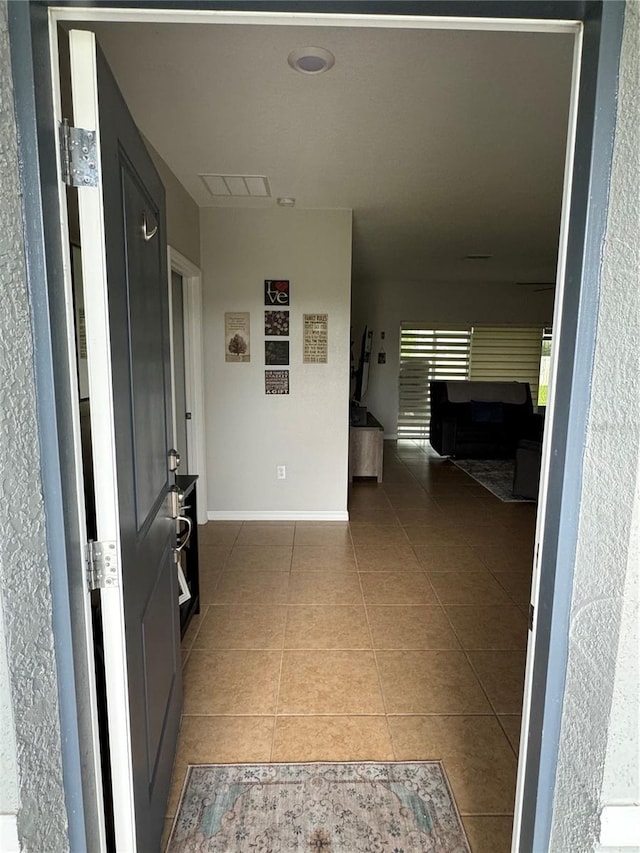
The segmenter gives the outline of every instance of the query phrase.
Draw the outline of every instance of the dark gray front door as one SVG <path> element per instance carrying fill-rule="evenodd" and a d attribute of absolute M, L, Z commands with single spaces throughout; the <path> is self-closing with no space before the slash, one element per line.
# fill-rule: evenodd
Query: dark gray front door
<path fill-rule="evenodd" d="M 175 522 L 171 519 L 168 495 L 174 479 L 168 464 L 171 408 L 166 234 L 163 186 L 104 58 L 89 33 L 70 34 L 74 70 L 74 107 L 80 115 L 81 89 L 86 86 L 81 58 L 92 57 L 96 68 L 101 187 L 79 189 L 86 289 L 106 287 L 95 274 L 97 260 L 95 215 L 98 192 L 102 196 L 107 306 L 104 321 L 108 327 L 104 357 L 110 363 L 111 393 L 94 382 L 91 391 L 92 425 L 101 430 L 100 416 L 111 419 L 111 449 L 98 439 L 94 446 L 99 540 L 102 517 L 106 530 L 110 519 L 108 476 L 101 482 L 101 471 L 114 466 L 116 537 L 121 556 L 120 601 L 125 664 L 121 669 L 122 682 L 119 686 L 117 652 L 109 664 L 110 644 L 118 641 L 111 590 L 104 590 L 106 674 L 109 716 L 109 735 L 114 771 L 114 816 L 117 849 L 128 850 L 133 843 L 140 853 L 159 849 L 179 725 L 182 700 L 176 572 L 173 557 Z M 92 360 L 91 328 L 99 335 L 99 296 L 92 294 L 93 317 L 87 317 L 90 367 L 102 359 L 97 346 Z"/>

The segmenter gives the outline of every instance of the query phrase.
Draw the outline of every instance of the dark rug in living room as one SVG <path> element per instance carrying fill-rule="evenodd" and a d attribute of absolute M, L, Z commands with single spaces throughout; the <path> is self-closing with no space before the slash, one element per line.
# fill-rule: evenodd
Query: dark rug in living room
<path fill-rule="evenodd" d="M 458 467 L 478 482 L 503 502 L 535 502 L 513 494 L 513 484 L 515 464 L 515 460 L 511 459 L 452 459 L 451 461 Z"/>
<path fill-rule="evenodd" d="M 189 768 L 167 849 L 168 853 L 230 853 L 296 851 L 333 853 L 471 853 L 442 763 L 434 761 L 397 763 L 310 763 L 242 765 L 196 765 Z"/>

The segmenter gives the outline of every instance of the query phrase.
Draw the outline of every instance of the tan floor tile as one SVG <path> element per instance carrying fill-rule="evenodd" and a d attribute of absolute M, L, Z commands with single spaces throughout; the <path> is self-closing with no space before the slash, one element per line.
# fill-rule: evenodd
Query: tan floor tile
<path fill-rule="evenodd" d="M 213 596 L 213 602 L 220 604 L 286 604 L 288 600 L 289 580 L 289 573 L 274 571 L 267 572 L 238 570 L 223 573 Z"/>
<path fill-rule="evenodd" d="M 199 567 L 201 572 L 205 569 L 216 571 L 222 570 L 231 551 L 231 546 L 199 545 Z"/>
<path fill-rule="evenodd" d="M 200 614 L 194 614 L 181 641 L 181 650 L 187 652 L 191 650 L 195 639 L 199 631 L 207 611 L 207 606 L 201 606 Z"/>
<path fill-rule="evenodd" d="M 423 490 L 408 494 L 397 494 L 389 496 L 389 500 L 391 504 L 396 511 L 400 510 L 417 509 L 434 509 L 434 504 L 430 497 Z"/>
<path fill-rule="evenodd" d="M 276 651 L 215 651 L 193 650 L 190 655 L 184 673 L 184 714 L 231 714 L 266 715 L 274 713 L 278 686 L 281 658 L 281 653 Z"/>
<path fill-rule="evenodd" d="M 359 605 L 363 603 L 362 594 L 357 574 L 348 572 L 299 572 L 291 574 L 289 604 L 346 604 Z"/>
<path fill-rule="evenodd" d="M 485 502 L 474 497 L 470 497 L 457 501 L 447 502 L 440 500 L 436 501 L 437 505 L 442 512 L 459 523 L 475 527 L 485 527 L 488 525 L 495 525 L 498 521 Z"/>
<path fill-rule="evenodd" d="M 290 571 L 292 555 L 292 546 L 288 547 L 248 545 L 235 545 L 226 563 L 225 571 L 245 570 L 250 571 Z"/>
<path fill-rule="evenodd" d="M 448 517 L 438 509 L 435 503 L 432 502 L 418 509 L 397 509 L 396 513 L 399 523 L 403 526 L 421 526 L 444 527 L 450 526 Z"/>
<path fill-rule="evenodd" d="M 464 649 L 490 650 L 506 650 L 525 649 L 527 644 L 528 626 L 527 619 L 520 609 L 513 604 L 489 606 L 446 606 L 445 610 Z"/>
<path fill-rule="evenodd" d="M 520 714 L 522 709 L 526 657 L 525 652 L 515 651 L 470 651 L 469 656 L 472 665 L 497 714 Z"/>
<path fill-rule="evenodd" d="M 385 471 L 383 486 L 384 491 L 390 498 L 396 496 L 417 496 L 424 497 L 424 491 L 411 474 L 404 468 L 400 468 L 388 465 Z"/>
<path fill-rule="evenodd" d="M 359 483 L 355 483 L 350 487 L 348 505 L 349 509 L 355 508 L 360 509 L 380 509 L 391 510 L 391 505 L 388 498 L 382 489 L 371 483 L 363 484 Z"/>
<path fill-rule="evenodd" d="M 437 594 L 442 605 L 457 604 L 463 605 L 512 603 L 508 596 L 489 572 L 449 572 L 445 573 L 429 572 L 428 576 Z"/>
<path fill-rule="evenodd" d="M 427 578 L 423 573 L 413 572 L 360 572 L 360 578 L 364 596 L 364 600 L 367 605 L 387 605 L 434 604 L 438 603 L 434 592 Z"/>
<path fill-rule="evenodd" d="M 289 605 L 285 639 L 285 649 L 371 649 L 371 642 L 364 607 L 335 605 L 315 606 L 299 606 Z"/>
<path fill-rule="evenodd" d="M 306 523 L 296 522 L 294 545 L 299 546 L 351 546 L 351 539 L 349 529 L 349 524 L 346 522 L 326 522 Z"/>
<path fill-rule="evenodd" d="M 482 547 L 489 546 L 493 546 L 496 541 L 506 541 L 508 536 L 508 532 L 506 527 L 493 523 L 485 525 L 473 525 L 469 524 L 465 526 L 461 538 L 463 543 L 473 546 L 478 546 Z"/>
<path fill-rule="evenodd" d="M 514 802 L 517 762 L 512 749 L 496 718 L 492 716 L 434 716 L 388 717 L 396 760 L 416 760 L 439 759 L 443 761 L 458 807 L 463 814 L 512 814 Z"/>
<path fill-rule="evenodd" d="M 412 606 L 367 606 L 367 612 L 375 649 L 414 649 L 418 650 L 459 649 L 459 644 L 444 612 L 439 606 L 425 605 Z"/>
<path fill-rule="evenodd" d="M 531 579 L 528 573 L 520 572 L 493 572 L 494 576 L 498 582 L 516 604 L 528 604 L 531 599 L 531 588 L 532 584 Z"/>
<path fill-rule="evenodd" d="M 201 546 L 209 545 L 212 546 L 225 546 L 229 547 L 233 545 L 242 527 L 242 522 L 209 522 L 204 525 L 199 525 L 198 530 L 198 539 Z"/>
<path fill-rule="evenodd" d="M 321 714 L 346 715 L 363 714 L 372 715 L 383 714 L 384 710 L 373 653 L 366 651 L 284 651 L 280 691 L 278 702 L 278 714 L 307 715 Z"/>
<path fill-rule="evenodd" d="M 280 716 L 276 718 L 276 726 L 272 761 L 384 761 L 393 760 L 393 752 L 385 716 L 341 716 L 337 717 L 325 716 L 284 717 Z"/>
<path fill-rule="evenodd" d="M 429 546 L 415 546 L 415 552 L 422 566 L 428 571 L 441 572 L 485 571 L 486 567 L 475 552 L 470 546 L 452 544 L 444 545 L 433 544 Z"/>
<path fill-rule="evenodd" d="M 200 569 L 199 576 L 199 594 L 201 605 L 207 605 L 213 603 L 215 591 L 219 582 L 222 572 L 218 570 L 212 570 L 205 567 Z"/>
<path fill-rule="evenodd" d="M 316 546 L 294 545 L 291 571 L 355 571 L 356 567 L 352 544 L 332 546 Z"/>
<path fill-rule="evenodd" d="M 295 523 L 283 524 L 274 522 L 265 524 L 244 524 L 235 542 L 235 546 L 260 546 L 283 547 L 292 547 L 293 543 L 295 527 Z"/>
<path fill-rule="evenodd" d="M 275 717 L 243 716 L 239 717 L 207 716 L 193 716 L 185 715 L 182 719 L 167 811 L 168 815 L 174 816 L 188 765 L 197 764 L 268 762 L 270 758 Z"/>
<path fill-rule="evenodd" d="M 287 613 L 287 608 L 283 605 L 214 605 L 209 608 L 193 646 L 200 649 L 282 649 Z"/>
<path fill-rule="evenodd" d="M 355 547 L 358 570 L 363 572 L 382 571 L 423 571 L 409 543 L 391 547 Z"/>
<path fill-rule="evenodd" d="M 449 545 L 455 544 L 459 537 L 456 529 L 449 526 L 441 526 L 411 525 L 404 528 L 409 540 L 414 547 L 425 547 Z"/>
<path fill-rule="evenodd" d="M 378 525 L 354 522 L 350 524 L 353 543 L 356 547 L 362 546 L 367 547 L 393 547 L 407 545 L 408 541 L 403 528 L 398 525 Z"/>
<path fill-rule="evenodd" d="M 533 563 L 533 552 L 531 548 L 521 546 L 516 548 L 503 545 L 487 544 L 475 548 L 477 554 L 489 570 L 493 572 L 527 572 L 531 576 Z"/>
<path fill-rule="evenodd" d="M 381 509 L 370 509 L 366 507 L 356 507 L 349 505 L 349 518 L 350 522 L 364 522 L 376 524 L 383 524 L 396 525 L 398 522 L 395 514 L 391 508 Z"/>
<path fill-rule="evenodd" d="M 490 707 L 464 654 L 458 651 L 378 651 L 376 655 L 386 707 L 389 714 L 445 714 L 486 713 L 490 711 Z"/>
<path fill-rule="evenodd" d="M 463 823 L 471 848 L 472 853 L 511 853 L 511 840 L 513 819 L 509 816 L 470 816 L 463 817 Z"/>
<path fill-rule="evenodd" d="M 521 729 L 521 715 L 499 715 L 498 719 L 506 733 L 508 739 L 517 756 L 519 752 Z"/>

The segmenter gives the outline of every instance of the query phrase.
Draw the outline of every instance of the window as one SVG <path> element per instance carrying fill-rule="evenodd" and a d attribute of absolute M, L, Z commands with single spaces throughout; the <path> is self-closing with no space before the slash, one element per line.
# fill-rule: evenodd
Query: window
<path fill-rule="evenodd" d="M 522 381 L 530 384 L 533 405 L 546 405 L 550 359 L 551 330 L 536 326 L 478 326 L 446 330 L 422 329 L 404 323 L 401 328 L 398 431 L 398 438 L 428 439 L 430 416 L 429 380 Z"/>
<path fill-rule="evenodd" d="M 550 374 L 551 360 L 552 332 L 552 328 L 545 328 L 543 332 L 539 376 L 537 406 L 546 407 L 548 398 L 548 390 Z"/>
<path fill-rule="evenodd" d="M 469 378 L 475 381 L 512 381 L 529 382 L 533 404 L 537 406 L 541 355 L 541 341 L 543 337 L 543 329 L 539 327 L 474 326 L 472 332 L 472 337 Z"/>
<path fill-rule="evenodd" d="M 429 380 L 468 379 L 471 332 L 469 328 L 442 330 L 425 330 L 403 325 L 401 329 L 398 431 L 398 438 L 409 438 L 428 439 L 430 415 Z"/>

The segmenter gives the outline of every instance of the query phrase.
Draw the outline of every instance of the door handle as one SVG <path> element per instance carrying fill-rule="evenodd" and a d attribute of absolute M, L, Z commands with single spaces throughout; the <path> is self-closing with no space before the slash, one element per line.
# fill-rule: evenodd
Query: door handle
<path fill-rule="evenodd" d="M 190 540 L 193 528 L 193 523 L 190 517 L 183 515 L 179 515 L 177 519 L 176 518 L 178 529 L 178 538 L 180 541 L 180 523 L 185 521 L 187 528 L 182 539 L 178 544 L 175 549 L 178 553 L 183 550 L 189 541 Z"/>
<path fill-rule="evenodd" d="M 154 226 L 150 231 L 148 227 L 149 223 L 146 211 L 143 211 L 143 217 L 142 230 L 144 239 L 147 243 L 155 236 L 158 230 L 158 225 Z"/>

